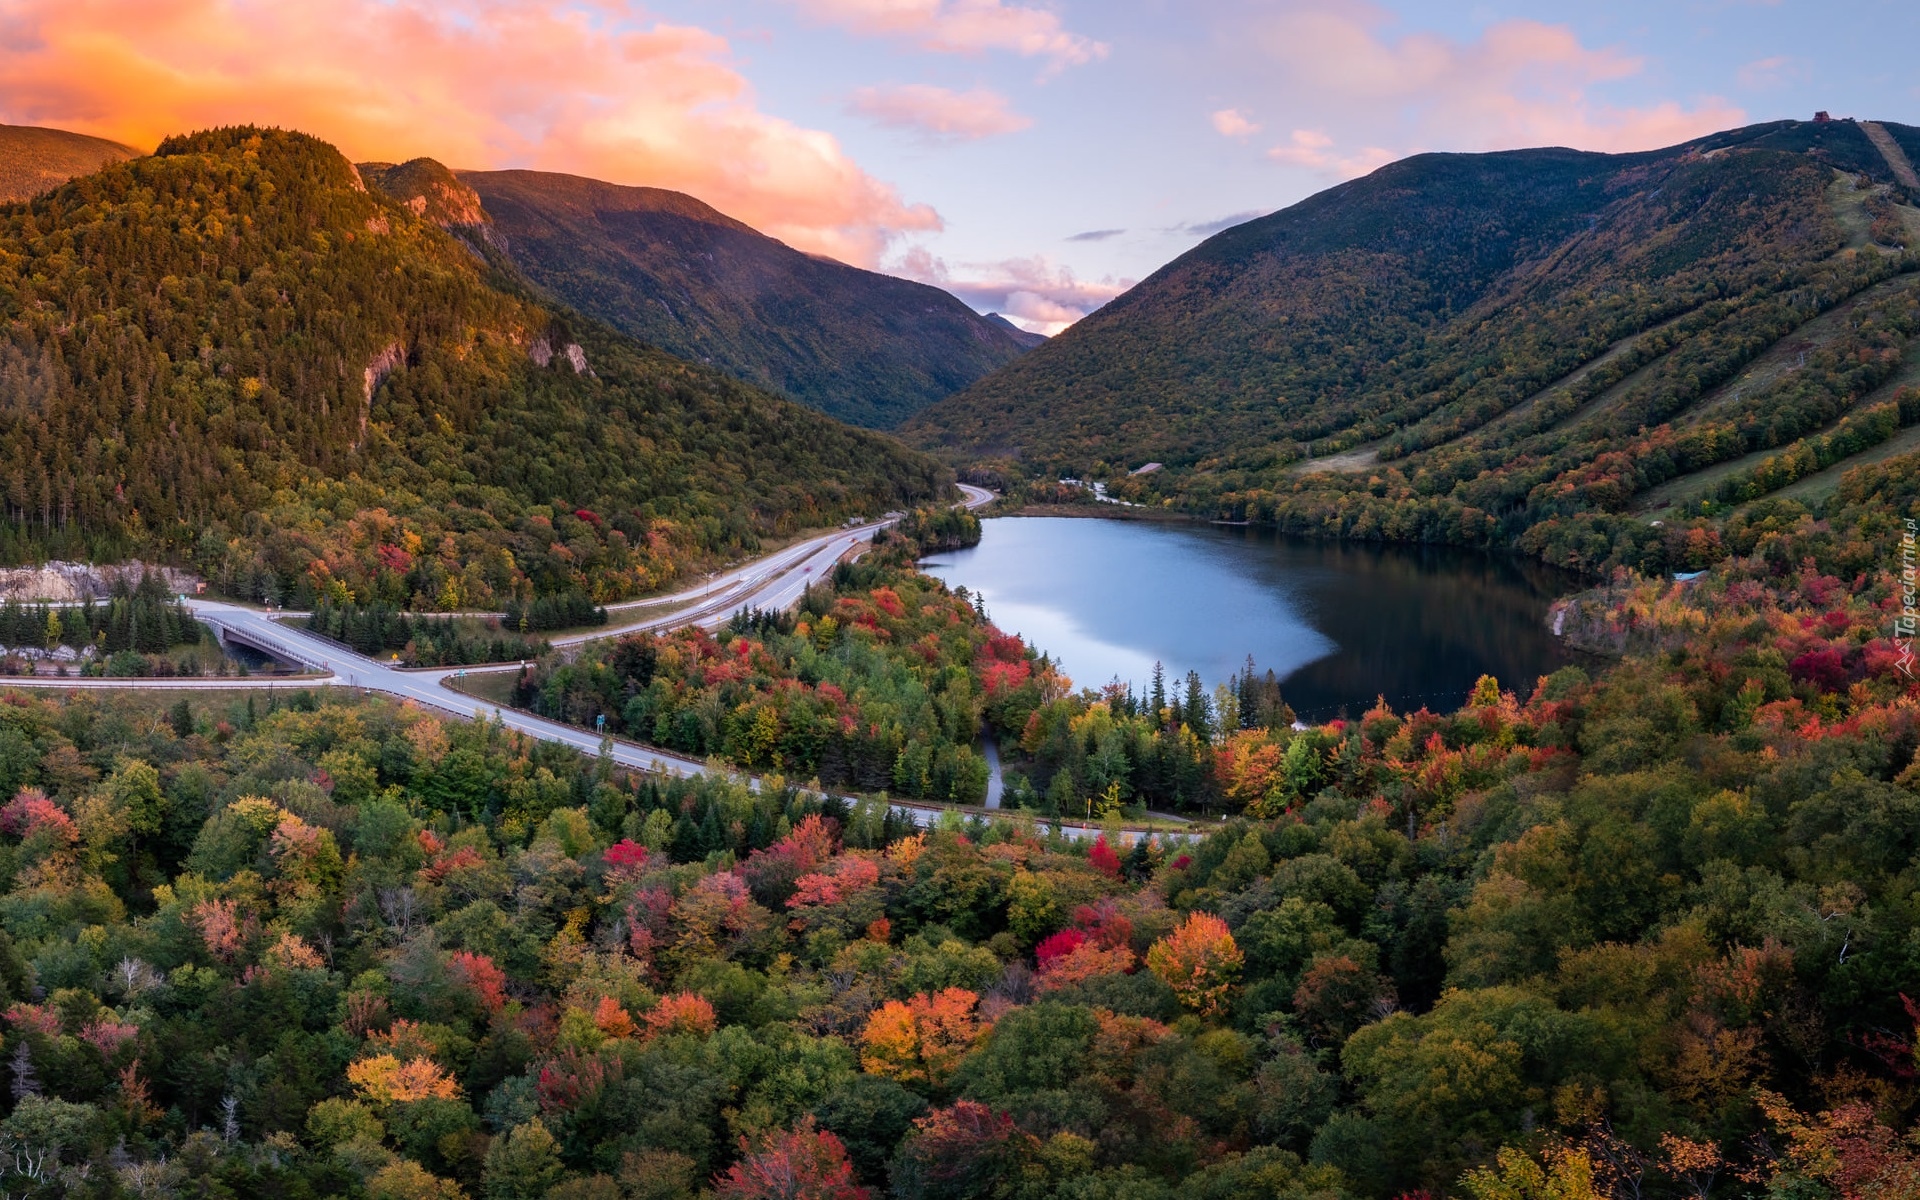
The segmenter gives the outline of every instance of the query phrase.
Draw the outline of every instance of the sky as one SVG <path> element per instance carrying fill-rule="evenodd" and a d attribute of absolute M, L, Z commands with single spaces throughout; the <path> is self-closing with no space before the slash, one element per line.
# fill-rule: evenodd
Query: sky
<path fill-rule="evenodd" d="M 1605 151 L 1653 148 L 1747 122 L 1810 116 L 1814 110 L 1920 124 L 1920 73 L 1911 69 L 1920 10 L 1911 0 L 1550 0 L 1504 5 L 1381 0 L 614 0 L 0 0 L 0 122 L 73 128 L 149 149 L 167 134 L 217 124 L 279 124 L 326 137 L 358 161 L 433 157 L 459 168 L 529 167 L 683 190 L 805 251 L 931 282 L 1039 332 L 1055 333 L 1216 231 L 1413 153 L 1562 145 Z"/>

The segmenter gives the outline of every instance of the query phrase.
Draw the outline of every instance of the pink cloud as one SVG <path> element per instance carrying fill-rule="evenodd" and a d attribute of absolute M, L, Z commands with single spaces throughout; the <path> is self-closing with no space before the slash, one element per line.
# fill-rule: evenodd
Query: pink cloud
<path fill-rule="evenodd" d="M 1334 139 L 1320 131 L 1297 129 L 1292 132 L 1289 142 L 1268 149 L 1267 156 L 1274 161 L 1307 168 L 1341 179 L 1353 178 L 1368 173 L 1399 156 L 1382 147 L 1370 146 L 1355 152 L 1343 154 L 1336 151 Z"/>
<path fill-rule="evenodd" d="M 1235 138 L 1244 138 L 1260 130 L 1261 126 L 1253 121 L 1238 109 L 1229 108 L 1216 111 L 1211 114 L 1211 122 L 1216 131 L 1224 136 Z"/>
<path fill-rule="evenodd" d="M 278 124 L 327 138 L 356 160 L 431 156 L 459 167 L 526 166 L 684 190 L 800 248 L 870 265 L 900 233 L 939 229 L 939 215 L 861 170 L 831 137 L 759 111 L 749 85 L 730 63 L 728 42 L 702 28 L 633 22 L 620 0 L 585 0 L 563 6 L 512 0 L 341 0 L 329 5 L 254 3 L 243 0 L 12 0 L 0 49 L 0 120 L 63 127 L 149 147 L 169 133 L 227 123 Z"/>
<path fill-rule="evenodd" d="M 1352 176 L 1422 147 L 1473 151 L 1554 144 L 1607 152 L 1642 149 L 1674 143 L 1743 122 L 1746 114 L 1720 97 L 1705 97 L 1689 108 L 1671 100 L 1640 106 L 1615 106 L 1595 97 L 1594 88 L 1638 75 L 1643 61 L 1613 48 L 1587 48 L 1569 28 L 1530 20 L 1504 20 L 1467 41 L 1430 33 L 1387 35 L 1388 14 L 1371 6 L 1303 7 L 1276 14 L 1239 33 L 1280 69 L 1290 110 L 1321 118 L 1322 127 L 1296 129 L 1288 141 L 1267 151 L 1272 159 L 1339 177 Z"/>
<path fill-rule="evenodd" d="M 1109 46 L 1065 29 L 1058 15 L 1045 9 L 1004 4 L 999 0 L 793 0 L 808 17 L 823 23 L 837 25 L 859 35 L 896 37 L 910 40 L 924 49 L 939 52 L 973 54 L 997 50 L 1047 59 L 1053 71 L 1106 57 Z"/>
<path fill-rule="evenodd" d="M 980 87 L 962 93 L 926 84 L 860 88 L 849 99 L 849 109 L 884 126 L 914 131 L 927 138 L 943 140 L 973 140 L 1020 131 L 1033 125 L 1031 118 L 1012 110 L 1006 96 Z"/>
<path fill-rule="evenodd" d="M 957 274 L 923 247 L 910 247 L 889 269 L 893 273 L 941 287 L 979 310 L 1000 312 L 1031 331 L 1055 335 L 1134 285 L 1131 279 L 1091 282 L 1078 280 L 1070 269 L 1041 255 L 983 263 L 965 263 Z"/>

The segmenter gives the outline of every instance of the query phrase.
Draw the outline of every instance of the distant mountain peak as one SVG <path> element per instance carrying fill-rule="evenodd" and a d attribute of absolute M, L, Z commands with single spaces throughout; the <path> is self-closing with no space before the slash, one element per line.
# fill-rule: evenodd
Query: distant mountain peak
<path fill-rule="evenodd" d="M 454 172 L 457 183 L 473 191 L 490 224 L 482 227 L 528 280 L 563 301 L 667 352 L 701 362 L 855 424 L 885 429 L 1022 354 L 1038 341 L 1003 320 L 988 319 L 938 288 L 853 267 L 837 260 L 796 250 L 684 193 L 529 170 Z"/>
<path fill-rule="evenodd" d="M 116 142 L 57 129 L 32 126 L 0 125 L 0 202 L 18 202 L 48 191 L 74 177 L 91 174 L 110 164 L 142 156 L 142 151 Z"/>
<path fill-rule="evenodd" d="M 998 312 L 985 313 L 985 319 L 1004 328 L 1025 348 L 1032 349 L 1044 344 L 1048 339 L 1047 335 L 1023 329 Z"/>

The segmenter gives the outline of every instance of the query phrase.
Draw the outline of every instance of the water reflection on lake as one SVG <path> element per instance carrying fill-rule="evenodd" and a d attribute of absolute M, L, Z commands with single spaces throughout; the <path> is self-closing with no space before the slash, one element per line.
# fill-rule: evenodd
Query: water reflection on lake
<path fill-rule="evenodd" d="M 1577 579 L 1528 560 L 1443 548 L 1333 543 L 1238 527 L 1069 518 L 1000 518 L 986 521 L 980 546 L 928 559 L 927 572 L 983 595 L 991 618 L 1054 657 L 1078 686 L 1096 686 L 1116 678 L 1144 686 L 1158 660 L 1174 678 L 1196 669 L 1211 685 L 1240 669 L 1247 655 L 1286 680 L 1285 697 L 1304 717 L 1329 718 L 1343 706 L 1356 715 L 1382 693 L 1397 707 L 1459 705 L 1479 674 L 1490 673 L 1525 694 L 1535 678 L 1573 660 L 1545 625 L 1551 600 L 1578 587 Z"/>

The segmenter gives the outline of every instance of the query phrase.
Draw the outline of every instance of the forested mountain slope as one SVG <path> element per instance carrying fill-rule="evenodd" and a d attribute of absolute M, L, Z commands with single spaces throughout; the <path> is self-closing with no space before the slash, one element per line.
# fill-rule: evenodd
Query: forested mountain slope
<path fill-rule="evenodd" d="M 21 201 L 57 186 L 75 176 L 89 174 L 108 164 L 140 156 L 140 151 L 119 143 L 56 129 L 31 126 L 0 125 L 0 202 Z"/>
<path fill-rule="evenodd" d="M 1069 331 L 908 424 L 908 439 L 958 456 L 1023 458 L 1031 468 L 1107 477 L 1154 459 L 1168 469 L 1118 486 L 1115 494 L 1328 534 L 1522 545 L 1581 566 L 1645 553 L 1665 535 L 1639 518 L 1650 491 L 1711 469 L 1709 502 L 1737 503 L 1769 489 L 1750 475 L 1775 451 L 1815 470 L 1920 418 L 1920 398 L 1901 405 L 1902 357 L 1920 325 L 1912 247 L 1920 237 L 1920 212 L 1860 123 L 1787 121 L 1735 130 L 1662 151 L 1613 156 L 1558 149 L 1414 157 L 1213 237 Z M 1885 123 L 1896 145 L 1920 145 L 1920 129 Z"/>
<path fill-rule="evenodd" d="M 218 583 L 255 598 L 492 606 L 526 593 L 586 591 L 605 599 L 654 586 L 695 559 L 754 545 L 759 536 L 876 512 L 940 491 L 944 475 L 929 459 L 529 298 L 424 216 L 364 186 L 357 170 L 329 146 L 303 135 L 239 128 L 169 139 L 153 156 L 115 165 L 0 214 L 0 491 L 0 554 L 12 562 L 48 554 L 106 560 L 132 553 L 191 558 Z"/>
<path fill-rule="evenodd" d="M 517 170 L 457 173 L 484 203 L 495 241 L 529 279 L 561 300 L 650 344 L 701 362 L 855 424 L 884 429 L 1017 357 L 1027 346 L 1020 333 L 975 313 L 958 299 L 936 288 L 801 253 L 680 192 L 623 186 L 567 175 Z"/>

